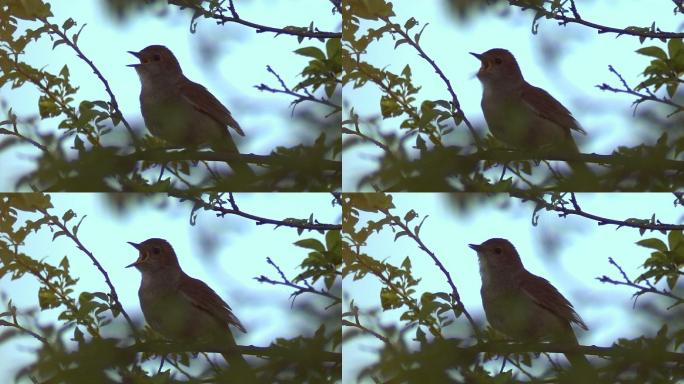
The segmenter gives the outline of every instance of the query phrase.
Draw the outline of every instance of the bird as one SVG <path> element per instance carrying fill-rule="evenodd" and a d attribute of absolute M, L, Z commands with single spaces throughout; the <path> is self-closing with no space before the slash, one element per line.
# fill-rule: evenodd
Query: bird
<path fill-rule="evenodd" d="M 203 86 L 190 80 L 183 74 L 180 64 L 170 49 L 162 45 L 151 45 L 137 52 L 127 51 L 141 61 L 139 63 L 127 65 L 136 69 L 141 85 L 140 100 L 141 110 L 145 124 L 152 135 L 160 138 L 176 146 L 187 148 L 199 147 L 207 145 L 218 152 L 237 154 L 240 153 L 229 132 L 228 127 L 241 136 L 244 136 L 244 132 L 231 113 L 216 97 Z M 253 176 L 254 172 L 243 159 L 238 158 L 227 161 L 235 173 Z"/>
<path fill-rule="evenodd" d="M 544 89 L 529 84 L 524 78 L 519 65 L 511 52 L 501 48 L 494 48 L 480 54 L 471 52 L 481 63 L 477 76 L 483 87 L 481 106 L 487 124 L 493 136 L 505 144 L 519 150 L 547 151 L 566 154 L 578 154 L 579 150 L 571 132 L 586 133 L 570 111 Z M 568 164 L 577 175 L 586 178 L 594 176 L 585 163 L 571 160 Z"/>
<path fill-rule="evenodd" d="M 469 244 L 470 248 L 476 251 L 478 256 L 482 285 L 480 290 L 483 306 L 487 320 L 494 329 L 518 341 L 527 342 L 548 341 L 578 346 L 578 341 L 571 325 L 574 324 L 587 331 L 587 325 L 576 312 L 572 304 L 547 280 L 526 270 L 516 249 L 510 241 L 502 238 L 492 238 L 480 244 Z M 592 367 L 584 355 L 577 353 L 565 353 L 572 366 L 580 370 L 586 375 L 593 375 Z"/>
<path fill-rule="evenodd" d="M 190 343 L 205 343 L 222 347 L 233 348 L 237 345 L 229 327 L 231 326 L 246 334 L 246 329 L 233 312 L 230 306 L 213 290 L 203 281 L 188 276 L 181 268 L 173 248 L 166 240 L 159 238 L 150 238 L 141 243 L 127 242 L 138 250 L 139 255 L 136 261 L 126 267 L 135 267 L 143 275 L 138 293 L 140 304 L 145 320 L 153 330 L 172 341 Z M 232 368 L 251 376 L 252 372 L 248 364 L 240 353 L 221 353 Z"/>

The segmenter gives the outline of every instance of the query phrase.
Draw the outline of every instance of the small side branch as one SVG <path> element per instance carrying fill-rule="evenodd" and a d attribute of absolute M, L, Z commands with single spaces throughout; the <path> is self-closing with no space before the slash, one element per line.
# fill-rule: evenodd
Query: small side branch
<path fill-rule="evenodd" d="M 134 336 L 137 340 L 139 336 L 136 328 L 132 320 L 121 304 L 116 289 L 111 281 L 107 272 L 91 251 L 86 248 L 85 246 L 76 235 L 80 222 L 71 230 L 66 226 L 66 222 L 61 222 L 58 217 L 48 213 L 48 211 L 42 208 L 36 209 L 45 216 L 50 222 L 50 224 L 56 227 L 76 245 L 78 249 L 88 257 L 96 268 L 102 275 L 106 284 L 110 290 L 109 294 L 114 304 L 114 309 L 123 315 L 133 333 Z"/>
<path fill-rule="evenodd" d="M 264 275 L 260 276 L 254 279 L 261 283 L 266 283 L 274 285 L 280 285 L 289 287 L 296 290 L 291 295 L 294 305 L 294 300 L 300 295 L 304 293 L 309 293 L 322 296 L 332 300 L 332 302 L 329 307 L 341 303 L 341 298 L 332 294 L 328 291 L 321 289 L 317 289 L 311 285 L 307 280 L 303 280 L 301 284 L 297 284 L 287 278 L 278 265 L 275 264 L 270 257 L 267 257 L 267 263 L 275 268 L 280 277 L 280 280 L 274 280 Z"/>
<path fill-rule="evenodd" d="M 681 105 L 674 102 L 669 98 L 663 97 L 659 97 L 649 89 L 645 88 L 642 92 L 636 90 L 628 85 L 626 81 L 620 73 L 611 65 L 609 65 L 609 71 L 613 73 L 619 80 L 622 85 L 622 88 L 617 88 L 605 83 L 595 86 L 600 89 L 600 90 L 631 95 L 638 97 L 633 103 L 635 113 L 638 105 L 646 101 L 651 101 L 667 105 L 675 108 L 676 109 L 667 116 L 669 117 L 684 110 L 684 105 Z"/>
<path fill-rule="evenodd" d="M 557 20 L 561 26 L 574 23 L 596 30 L 598 34 L 609 33 L 613 33 L 619 35 L 628 35 L 643 38 L 662 39 L 679 39 L 684 38 L 684 33 L 680 33 L 663 31 L 653 25 L 649 28 L 645 27 L 641 28 L 633 27 L 623 28 L 619 28 L 600 24 L 583 19 L 578 11 L 574 0 L 570 0 L 570 12 L 562 8 L 557 11 L 550 11 L 539 5 L 534 5 L 529 1 L 511 0 L 509 4 L 526 9 L 531 9 L 544 17 Z"/>
<path fill-rule="evenodd" d="M 275 77 L 280 85 L 280 88 L 274 88 L 262 83 L 254 87 L 261 91 L 267 91 L 273 93 L 277 93 L 284 94 L 295 97 L 295 99 L 291 104 L 294 109 L 300 102 L 309 101 L 325 105 L 333 109 L 332 114 L 336 113 L 341 111 L 341 106 L 332 102 L 328 99 L 317 97 L 308 90 L 304 88 L 301 93 L 296 92 L 286 85 L 278 73 L 275 72 L 269 64 L 267 67 L 267 71 Z"/>
<path fill-rule="evenodd" d="M 550 203 L 540 197 L 536 197 L 522 193 L 512 193 L 512 196 L 520 198 L 524 200 L 531 200 L 539 207 L 551 211 L 559 212 L 559 217 L 563 218 L 572 215 L 579 216 L 597 222 L 597 225 L 614 225 L 618 227 L 626 227 L 644 230 L 661 231 L 684 230 L 684 225 L 668 224 L 657 221 L 637 220 L 633 219 L 623 220 L 614 219 L 601 216 L 584 211 L 580 206 L 574 193 L 570 193 L 570 206 L 567 205 L 566 202 Z"/>
<path fill-rule="evenodd" d="M 240 17 L 235 7 L 233 0 L 230 0 L 228 6 L 229 16 L 224 15 L 222 8 L 217 12 L 213 12 L 206 10 L 199 4 L 190 5 L 188 1 L 174 0 L 169 0 L 169 4 L 177 5 L 183 7 L 190 7 L 204 17 L 216 20 L 218 24 L 235 23 L 254 29 L 258 33 L 273 33 L 277 35 L 286 35 L 295 36 L 301 38 L 309 38 L 321 40 L 335 38 L 341 38 L 341 32 L 332 32 L 322 31 L 312 26 L 308 27 L 288 27 L 280 28 L 263 25 L 246 20 Z"/>
<path fill-rule="evenodd" d="M 418 245 L 419 249 L 428 255 L 444 275 L 451 290 L 451 295 L 458 309 L 466 318 L 470 324 L 477 339 L 480 339 L 481 336 L 476 323 L 465 307 L 448 270 L 444 266 L 437 256 L 423 243 L 418 234 L 419 229 L 422 223 L 417 226 L 415 231 L 413 231 L 397 216 L 390 214 L 389 210 L 385 209 L 379 209 L 383 214 L 392 221 L 392 223 L 398 227 Z"/>
<path fill-rule="evenodd" d="M 195 204 L 195 210 L 201 208 L 205 210 L 214 211 L 218 217 L 223 217 L 227 215 L 236 215 L 253 221 L 258 225 L 269 225 L 280 226 L 305 230 L 321 231 L 338 230 L 342 229 L 342 224 L 331 224 L 321 223 L 316 220 L 295 220 L 291 219 L 279 220 L 267 218 L 255 215 L 242 211 L 236 204 L 232 193 L 229 194 L 228 201 L 230 208 L 224 206 L 225 202 L 221 199 L 221 194 L 210 202 L 206 202 L 195 195 L 184 195 L 179 193 L 171 194 L 181 199 L 191 201 Z"/>
<path fill-rule="evenodd" d="M 622 281 L 615 280 L 605 275 L 596 278 L 598 281 L 619 286 L 625 286 L 634 288 L 638 291 L 633 294 L 634 302 L 634 307 L 638 298 L 643 295 L 649 293 L 667 297 L 675 301 L 668 309 L 684 303 L 684 298 L 675 295 L 664 289 L 659 289 L 653 285 L 650 281 L 646 280 L 645 279 L 644 284 L 639 284 L 629 278 L 622 268 L 616 263 L 612 257 L 609 257 L 609 263 L 615 267 L 620 273 L 622 277 Z"/>

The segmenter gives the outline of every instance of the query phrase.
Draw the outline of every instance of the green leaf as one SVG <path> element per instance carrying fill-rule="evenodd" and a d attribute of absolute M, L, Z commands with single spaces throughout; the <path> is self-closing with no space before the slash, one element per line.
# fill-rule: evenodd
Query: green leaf
<path fill-rule="evenodd" d="M 651 238 L 642 240 L 636 242 L 636 246 L 637 245 L 648 248 L 657 250 L 662 252 L 666 252 L 668 250 L 667 246 L 664 242 L 659 239 L 655 238 Z"/>
<path fill-rule="evenodd" d="M 40 96 L 38 105 L 41 118 L 45 118 L 52 117 L 59 115 L 59 108 L 57 104 L 52 100 L 46 96 Z"/>
<path fill-rule="evenodd" d="M 42 311 L 43 310 L 58 307 L 59 303 L 58 299 L 54 292 L 51 291 L 44 287 L 41 287 L 39 290 L 38 300 L 39 298 L 39 305 Z"/>
<path fill-rule="evenodd" d="M 668 237 L 668 242 L 669 248 L 670 250 L 674 250 L 679 246 L 683 244 L 682 241 L 684 239 L 684 235 L 681 230 L 677 231 L 678 230 L 674 230 L 669 232 Z"/>
<path fill-rule="evenodd" d="M 394 117 L 402 114 L 402 110 L 400 104 L 395 100 L 389 96 L 383 95 L 381 98 L 380 105 L 381 109 L 381 113 L 384 118 Z"/>
<path fill-rule="evenodd" d="M 321 252 L 325 252 L 325 248 L 323 244 L 319 241 L 315 239 L 304 239 L 296 242 L 293 244 L 295 245 L 303 248 L 315 250 Z"/>
<path fill-rule="evenodd" d="M 635 52 L 643 55 L 657 58 L 663 60 L 667 60 L 667 54 L 661 48 L 654 46 L 650 46 L 648 47 L 644 47 L 637 50 Z"/>
<path fill-rule="evenodd" d="M 325 60 L 325 54 L 319 48 L 315 47 L 305 47 L 295 50 L 294 53 L 304 56 L 309 57 L 311 57 L 320 60 Z"/>
<path fill-rule="evenodd" d="M 404 25 L 404 27 L 406 30 L 407 31 L 414 27 L 414 26 L 418 24 L 418 21 L 413 17 L 412 17 L 406 21 Z"/>
<path fill-rule="evenodd" d="M 684 46 L 684 43 L 683 43 L 681 38 L 673 38 L 668 40 L 668 49 L 669 57 L 672 58 L 676 57 L 681 51 Z"/>
<path fill-rule="evenodd" d="M 399 296 L 393 291 L 385 287 L 381 289 L 380 297 L 383 310 L 394 309 L 401 307 L 401 300 Z"/>

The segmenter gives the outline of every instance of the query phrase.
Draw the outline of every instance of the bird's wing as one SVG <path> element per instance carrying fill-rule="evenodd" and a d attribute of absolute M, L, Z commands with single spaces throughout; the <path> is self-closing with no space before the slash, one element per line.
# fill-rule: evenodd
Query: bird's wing
<path fill-rule="evenodd" d="M 537 87 L 531 86 L 523 87 L 521 94 L 522 101 L 527 105 L 541 117 L 569 130 L 575 130 L 586 135 L 586 131 L 580 127 L 579 123 L 575 120 L 570 111 L 546 91 Z"/>
<path fill-rule="evenodd" d="M 240 321 L 233 313 L 229 305 L 214 291 L 206 284 L 200 280 L 192 278 L 186 275 L 181 280 L 179 286 L 180 293 L 186 297 L 195 307 L 208 313 L 221 322 L 227 322 L 233 325 L 244 333 L 246 333 L 246 330 Z"/>
<path fill-rule="evenodd" d="M 574 322 L 587 331 L 588 328 L 579 315 L 575 311 L 571 303 L 548 281 L 541 277 L 528 273 L 524 278 L 520 280 L 520 287 L 524 293 L 536 303 L 550 311 L 556 315 L 571 322 Z"/>
<path fill-rule="evenodd" d="M 239 135 L 244 136 L 244 133 L 239 125 L 232 116 L 229 110 L 214 96 L 202 85 L 189 81 L 180 84 L 180 93 L 184 99 L 188 101 L 197 110 L 208 115 L 213 119 L 223 125 L 227 125 L 234 129 Z"/>

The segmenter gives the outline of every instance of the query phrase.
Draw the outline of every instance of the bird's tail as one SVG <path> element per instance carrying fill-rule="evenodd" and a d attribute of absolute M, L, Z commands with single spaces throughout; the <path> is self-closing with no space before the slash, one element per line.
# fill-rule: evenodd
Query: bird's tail
<path fill-rule="evenodd" d="M 579 383 L 599 383 L 599 378 L 595 369 L 583 354 L 575 353 L 566 353 L 565 355 L 573 368 L 569 374 L 572 378 L 572 382 Z"/>
<path fill-rule="evenodd" d="M 229 365 L 230 367 L 230 376 L 233 380 L 230 382 L 243 383 L 254 383 L 258 382 L 256 375 L 254 371 L 241 354 L 236 352 L 234 353 L 223 353 L 221 354 Z"/>
<path fill-rule="evenodd" d="M 245 161 L 239 158 L 227 160 L 228 165 L 232 168 L 235 173 L 242 176 L 255 176 L 254 172 Z M 223 153 L 232 154 L 240 154 L 238 149 L 232 138 L 229 136 L 225 138 L 225 139 L 213 144 L 212 147 L 215 151 Z"/>
<path fill-rule="evenodd" d="M 567 163 L 572 172 L 571 182 L 572 182 L 571 190 L 585 190 L 594 191 L 598 189 L 598 179 L 594 173 L 590 169 L 586 163 L 579 161 L 568 161 Z M 574 141 L 571 141 L 561 149 L 572 155 L 580 154 L 578 147 Z"/>
<path fill-rule="evenodd" d="M 230 354 L 226 353 L 222 353 L 222 355 L 226 361 L 232 368 L 236 368 L 252 370 L 249 365 L 241 354 L 237 353 L 232 353 Z"/>
<path fill-rule="evenodd" d="M 591 365 L 584 354 L 577 352 L 569 352 L 564 354 L 573 368 L 568 373 L 571 378 L 570 382 L 579 383 L 599 383 L 599 378 L 596 369 Z M 569 324 L 567 323 L 568 334 L 563 337 L 560 341 L 575 346 L 579 346 L 579 342 Z"/>

